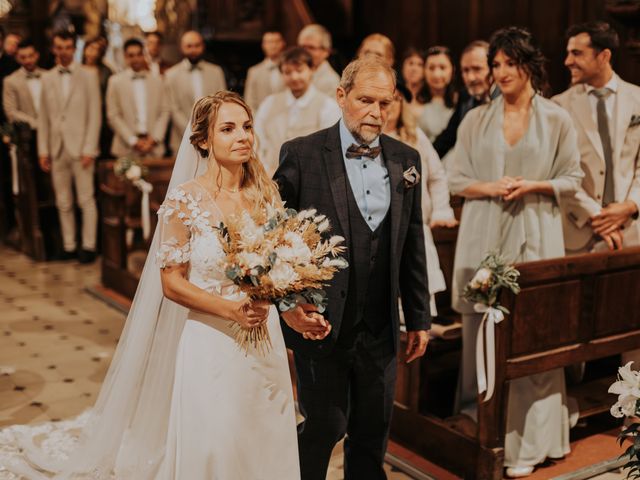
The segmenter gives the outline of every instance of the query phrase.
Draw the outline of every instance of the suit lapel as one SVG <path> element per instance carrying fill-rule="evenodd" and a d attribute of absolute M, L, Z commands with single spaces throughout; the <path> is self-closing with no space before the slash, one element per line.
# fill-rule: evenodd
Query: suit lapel
<path fill-rule="evenodd" d="M 575 112 L 575 115 L 600 158 L 604 163 L 604 154 L 600 137 L 598 131 L 597 125 L 594 123 L 592 111 L 587 92 L 585 87 L 581 86 L 580 91 L 575 93 L 575 101 L 571 103 L 572 107 Z"/>
<path fill-rule="evenodd" d="M 81 74 L 80 70 L 81 66 L 76 66 L 70 75 L 69 82 L 69 91 L 67 96 L 64 100 L 63 109 L 67 109 L 66 108 L 71 98 L 79 85 L 79 78 Z"/>
<path fill-rule="evenodd" d="M 339 221 L 346 240 L 344 244 L 349 245 L 350 237 L 350 229 L 347 193 L 347 179 L 341 147 L 339 132 L 339 124 L 337 124 L 329 130 L 323 153 L 324 162 L 327 169 L 329 183 Z"/>
<path fill-rule="evenodd" d="M 633 112 L 633 102 L 624 100 L 632 98 L 631 94 L 627 91 L 626 84 L 620 79 L 618 79 L 619 83 L 618 92 L 616 96 L 616 104 L 615 135 L 613 147 L 614 155 L 613 161 L 616 166 L 619 162 L 619 161 L 625 137 Z"/>
<path fill-rule="evenodd" d="M 35 100 L 32 95 L 31 90 L 29 86 L 26 72 L 22 68 L 20 71 L 20 75 L 18 84 L 18 88 L 22 89 L 23 93 L 29 104 L 28 108 L 30 112 L 35 115 L 36 113 L 35 104 Z M 38 69 L 36 69 L 36 73 L 43 73 Z M 41 85 L 42 83 L 42 75 L 40 78 Z"/>
<path fill-rule="evenodd" d="M 401 217 L 404 194 L 403 169 L 402 158 L 394 148 L 388 137 L 381 135 L 380 140 L 382 150 L 389 176 L 390 186 L 391 242 L 391 252 L 397 252 L 398 237 Z"/>
<path fill-rule="evenodd" d="M 156 105 L 157 99 L 155 85 L 155 79 L 148 73 L 145 81 L 145 85 L 147 100 L 146 104 L 147 116 L 147 129 L 149 133 L 152 133 L 154 130 L 155 123 L 157 119 L 154 115 L 158 110 L 153 107 Z"/>

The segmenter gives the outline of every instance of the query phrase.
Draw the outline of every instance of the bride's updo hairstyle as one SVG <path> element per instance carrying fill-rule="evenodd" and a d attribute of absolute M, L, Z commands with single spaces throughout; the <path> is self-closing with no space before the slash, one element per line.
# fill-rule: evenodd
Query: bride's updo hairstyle
<path fill-rule="evenodd" d="M 208 159 L 213 156 L 213 139 L 215 132 L 214 128 L 217 118 L 220 106 L 226 103 L 234 103 L 245 109 L 251 122 L 253 123 L 253 116 L 250 108 L 239 94 L 229 91 L 220 91 L 215 94 L 206 96 L 198 100 L 193 107 L 191 125 L 192 133 L 189 140 L 201 157 Z M 244 190 L 253 207 L 262 208 L 267 204 L 281 206 L 282 204 L 276 184 L 269 177 L 262 163 L 258 158 L 252 144 L 252 152 L 249 160 L 243 164 L 243 173 L 240 187 Z M 217 193 L 220 193 L 222 185 L 222 175 L 220 170 L 217 179 Z M 206 144 L 208 148 L 201 148 Z"/>

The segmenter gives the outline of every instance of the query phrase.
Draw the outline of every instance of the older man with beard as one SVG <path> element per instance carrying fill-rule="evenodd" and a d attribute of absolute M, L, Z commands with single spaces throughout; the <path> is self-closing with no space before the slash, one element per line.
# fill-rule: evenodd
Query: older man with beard
<path fill-rule="evenodd" d="M 400 294 L 408 333 L 407 362 L 417 359 L 426 352 L 430 322 L 421 201 L 420 175 L 421 161 L 417 151 L 381 133 L 394 98 L 396 75 L 388 64 L 372 55 L 350 62 L 344 71 L 337 92 L 337 100 L 343 116 L 333 127 L 284 143 L 280 153 L 280 166 L 274 177 L 287 206 L 296 209 L 316 208 L 330 220 L 334 234 L 346 237 L 348 268 L 338 272 L 327 289 L 328 301 L 326 320 L 307 315 L 310 306 L 302 306 L 282 314 L 283 331 L 288 347 L 294 349 L 300 410 L 305 419 L 298 430 L 302 480 L 324 480 L 333 446 L 345 436 L 345 479 L 386 479 L 383 467 L 394 397 L 399 330 L 398 299 Z M 318 335 L 319 325 L 332 330 L 328 336 Z"/>

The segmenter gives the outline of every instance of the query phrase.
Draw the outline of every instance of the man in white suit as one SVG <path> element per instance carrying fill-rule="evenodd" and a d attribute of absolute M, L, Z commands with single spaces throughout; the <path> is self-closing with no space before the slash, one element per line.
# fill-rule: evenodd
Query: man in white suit
<path fill-rule="evenodd" d="M 282 54 L 279 67 L 287 88 L 284 92 L 272 94 L 263 101 L 255 116 L 255 130 L 258 140 L 259 157 L 270 176 L 274 174 L 279 164 L 280 149 L 285 142 L 330 127 L 340 119 L 341 112 L 335 100 L 321 92 L 312 85 L 312 58 L 303 47 L 291 47 Z"/>
<path fill-rule="evenodd" d="M 332 40 L 331 35 L 327 29 L 321 25 L 317 24 L 309 24 L 302 29 L 298 35 L 298 45 L 306 49 L 312 57 L 314 70 L 313 83 L 318 90 L 334 98 L 340 81 L 340 77 L 331 66 L 327 60 L 332 51 Z"/>
<path fill-rule="evenodd" d="M 278 60 L 286 45 L 285 41 L 281 33 L 276 31 L 268 31 L 263 34 L 262 41 L 262 47 L 265 57 L 263 61 L 249 68 L 247 74 L 244 92 L 244 99 L 254 112 L 257 110 L 263 100 L 269 95 L 283 91 L 285 87 L 278 65 Z"/>
<path fill-rule="evenodd" d="M 3 106 L 9 122 L 26 122 L 33 130 L 37 129 L 37 118 L 40 105 L 41 89 L 41 77 L 45 71 L 37 66 L 39 55 L 32 41 L 24 40 L 19 43 L 16 58 L 21 68 L 5 78 L 3 92 Z"/>
<path fill-rule="evenodd" d="M 82 246 L 77 251 L 78 260 L 82 263 L 91 263 L 95 258 L 97 221 L 97 212 L 94 194 L 94 162 L 99 150 L 98 142 L 101 123 L 101 103 L 98 79 L 96 74 L 73 62 L 76 37 L 67 31 L 54 34 L 53 49 L 57 65 L 42 76 L 42 90 L 38 120 L 38 151 L 40 167 L 46 172 L 51 172 L 62 232 L 64 252 L 63 259 L 75 258 L 76 252 L 76 228 L 73 207 L 73 184 L 77 194 L 77 202 L 82 212 Z"/>
<path fill-rule="evenodd" d="M 181 36 L 181 50 L 185 58 L 179 63 L 167 70 L 165 74 L 166 80 L 166 88 L 170 104 L 172 126 L 170 143 L 174 154 L 178 150 L 184 131 L 189 122 L 192 108 L 197 99 L 226 89 L 226 83 L 223 71 L 219 66 L 203 60 L 203 56 L 205 49 L 204 40 L 198 32 L 188 31 Z"/>
<path fill-rule="evenodd" d="M 570 69 L 573 86 L 553 99 L 571 114 L 578 136 L 582 168 L 585 174 L 581 188 L 575 197 L 563 203 L 563 223 L 566 250 L 568 254 L 580 253 L 605 248 L 613 249 L 640 244 L 640 225 L 637 220 L 640 203 L 640 88 L 622 80 L 612 69 L 611 58 L 619 43 L 618 34 L 605 22 L 591 22 L 571 27 L 568 32 L 567 56 L 565 64 Z"/>
<path fill-rule="evenodd" d="M 107 89 L 106 97 L 107 119 L 114 132 L 114 136 L 111 151 L 114 156 L 118 157 L 130 154 L 141 156 L 150 155 L 161 158 L 164 151 L 163 141 L 169 119 L 168 103 L 163 88 L 162 76 L 149 72 L 144 54 L 144 45 L 140 40 L 133 38 L 126 41 L 123 48 L 125 60 L 128 66 L 126 70 L 110 77 Z"/>

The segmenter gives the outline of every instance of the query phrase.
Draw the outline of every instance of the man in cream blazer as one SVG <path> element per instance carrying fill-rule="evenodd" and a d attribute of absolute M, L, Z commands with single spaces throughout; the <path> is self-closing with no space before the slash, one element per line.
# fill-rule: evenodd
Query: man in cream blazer
<path fill-rule="evenodd" d="M 141 156 L 147 155 L 161 157 L 164 152 L 163 142 L 169 119 L 168 103 L 163 88 L 163 81 L 160 75 L 151 74 L 147 69 L 144 53 L 144 45 L 140 40 L 133 38 L 126 41 L 123 48 L 125 60 L 129 68 L 109 78 L 106 96 L 107 119 L 114 132 L 114 136 L 111 151 L 114 156 L 118 157 L 130 154 Z"/>
<path fill-rule="evenodd" d="M 249 68 L 247 74 L 244 92 L 244 98 L 247 103 L 255 113 L 263 100 L 269 95 L 283 91 L 285 87 L 278 65 L 278 60 L 286 45 L 281 33 L 276 31 L 269 31 L 264 33 L 262 40 L 262 47 L 265 57 L 262 62 Z"/>
<path fill-rule="evenodd" d="M 565 248 L 569 255 L 607 248 L 613 249 L 640 244 L 640 225 L 637 220 L 640 203 L 640 88 L 622 80 L 613 70 L 610 62 L 612 53 L 618 45 L 618 36 L 610 26 L 603 22 L 591 22 L 569 28 L 566 65 L 571 71 L 573 86 L 553 99 L 571 114 L 578 136 L 582 168 L 585 174 L 581 188 L 575 197 L 562 203 L 563 212 Z"/>
<path fill-rule="evenodd" d="M 6 115 L 9 122 L 26 122 L 33 130 L 37 129 L 37 121 L 42 87 L 41 80 L 44 70 L 37 66 L 39 55 L 33 43 L 29 40 L 22 40 L 18 46 L 16 57 L 22 67 L 4 79 L 3 104 Z"/>
<path fill-rule="evenodd" d="M 203 56 L 205 48 L 203 38 L 198 32 L 188 31 L 181 37 L 181 50 L 185 58 L 179 63 L 167 70 L 165 74 L 167 95 L 170 103 L 171 117 L 171 137 L 170 144 L 174 154 L 177 153 L 184 131 L 189 122 L 193 105 L 200 98 L 226 89 L 226 83 L 223 71 L 219 66 L 203 60 Z"/>
<path fill-rule="evenodd" d="M 298 45 L 306 49 L 312 57 L 314 70 L 313 81 L 314 86 L 321 92 L 332 97 L 336 96 L 336 91 L 340 81 L 340 77 L 328 62 L 328 57 L 330 56 L 332 48 L 332 39 L 331 35 L 327 29 L 321 25 L 317 24 L 309 24 L 302 29 L 298 35 Z"/>
<path fill-rule="evenodd" d="M 80 263 L 89 263 L 95 259 L 97 221 L 97 212 L 94 194 L 94 162 L 99 150 L 98 142 L 101 123 L 101 101 L 98 79 L 96 74 L 73 62 L 75 50 L 75 36 L 66 31 L 54 34 L 53 50 L 57 65 L 42 76 L 42 90 L 38 120 L 38 151 L 40 167 L 46 172 L 51 172 L 61 226 L 65 259 L 72 259 L 76 254 L 76 228 L 73 207 L 73 183 L 77 193 L 77 202 L 82 212 L 82 244 L 77 253 Z"/>

